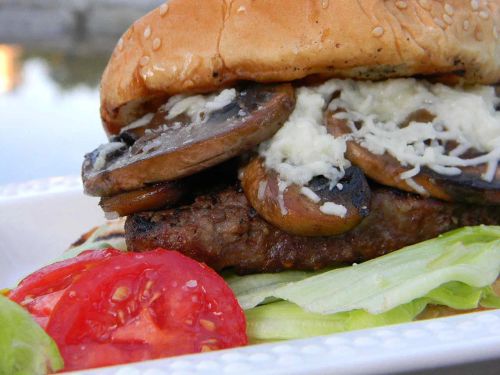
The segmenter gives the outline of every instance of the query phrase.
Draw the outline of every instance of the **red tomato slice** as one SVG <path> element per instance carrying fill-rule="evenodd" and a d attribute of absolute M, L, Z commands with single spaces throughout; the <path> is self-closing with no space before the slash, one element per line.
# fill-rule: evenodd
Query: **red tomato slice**
<path fill-rule="evenodd" d="M 81 273 L 93 267 L 102 261 L 112 256 L 120 254 L 120 250 L 108 249 L 106 250 L 87 251 L 74 258 L 55 263 L 45 267 L 34 273 L 22 280 L 18 287 L 11 291 L 8 296 L 12 300 L 26 308 L 40 325 L 45 328 L 52 311 L 64 292 L 74 281 L 80 277 Z"/>
<path fill-rule="evenodd" d="M 57 343 L 65 361 L 65 371 L 83 369 L 239 346 L 247 344 L 245 316 L 232 291 L 221 277 L 211 269 L 177 252 L 158 249 L 147 253 L 125 253 L 108 259 L 82 274 L 65 292 L 54 309 L 46 330 Z"/>

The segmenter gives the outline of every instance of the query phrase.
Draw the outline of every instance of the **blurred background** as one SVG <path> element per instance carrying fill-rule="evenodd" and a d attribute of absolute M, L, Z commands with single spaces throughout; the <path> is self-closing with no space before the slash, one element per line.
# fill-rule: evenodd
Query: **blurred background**
<path fill-rule="evenodd" d="M 164 1 L 157 0 L 0 0 L 0 186 L 53 177 L 79 175 L 84 153 L 90 151 L 107 140 L 100 125 L 98 86 L 101 74 L 118 39 L 133 21 Z"/>

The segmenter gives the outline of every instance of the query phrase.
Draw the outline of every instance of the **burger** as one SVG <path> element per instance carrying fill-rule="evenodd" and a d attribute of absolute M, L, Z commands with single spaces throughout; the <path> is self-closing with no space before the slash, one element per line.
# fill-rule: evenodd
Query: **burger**
<path fill-rule="evenodd" d="M 84 235 L 60 260 L 29 275 L 12 290 L 0 290 L 0 361 L 0 373 L 51 373 L 62 369 L 70 371 L 236 347 L 254 343 L 306 337 L 500 307 L 500 88 L 500 1 L 306 0 L 170 0 L 134 23 L 118 42 L 101 81 L 101 118 L 110 141 L 86 155 L 81 169 L 85 192 L 99 198 L 106 216 L 117 219 Z"/>
<path fill-rule="evenodd" d="M 500 120 L 498 91 L 494 84 L 500 80 L 499 8 L 496 2 L 371 1 L 360 3 L 348 1 L 245 1 L 234 3 L 183 0 L 168 2 L 133 24 L 120 40 L 102 77 L 100 115 L 111 141 L 86 156 L 82 169 L 86 193 L 102 197 L 101 206 L 112 216 L 127 216 L 126 233 L 128 247 L 135 252 L 160 246 L 178 250 L 219 270 L 231 268 L 243 273 L 274 272 L 291 269 L 314 270 L 342 263 L 361 262 L 462 226 L 500 223 Z"/>
<path fill-rule="evenodd" d="M 110 141 L 86 155 L 81 172 L 86 193 L 101 198 L 100 204 L 109 218 L 126 217 L 125 234 L 127 249 L 136 253 L 160 247 L 176 250 L 221 272 L 231 271 L 238 275 L 322 270 L 365 262 L 461 227 L 500 224 L 500 88 L 500 1 L 434 1 L 264 0 L 260 1 L 170 0 L 134 23 L 119 41 L 104 72 L 101 85 L 101 118 Z"/>

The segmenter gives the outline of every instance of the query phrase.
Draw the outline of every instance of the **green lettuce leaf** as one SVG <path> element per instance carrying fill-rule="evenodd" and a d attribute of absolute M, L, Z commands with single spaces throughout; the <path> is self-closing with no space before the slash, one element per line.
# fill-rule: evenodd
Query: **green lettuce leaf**
<path fill-rule="evenodd" d="M 500 300 L 493 292 L 490 287 L 476 288 L 460 282 L 451 282 L 437 288 L 426 295 L 413 301 L 396 307 L 380 314 L 372 314 L 363 310 L 355 310 L 335 313 L 326 315 L 308 312 L 295 304 L 284 301 L 262 305 L 245 311 L 247 322 L 247 333 L 251 342 L 262 342 L 302 338 L 395 324 L 409 322 L 415 320 L 428 304 L 444 305 L 461 310 L 476 309 L 480 304 L 489 303 L 491 297 Z"/>
<path fill-rule="evenodd" d="M 486 287 L 488 288 L 484 288 L 483 296 L 481 300 L 481 306 L 487 308 L 500 309 L 500 296 L 497 295 L 491 287 Z"/>
<path fill-rule="evenodd" d="M 363 310 L 372 314 L 381 314 L 425 296 L 444 298 L 443 291 L 436 288 L 453 281 L 460 282 L 474 288 L 483 288 L 492 284 L 500 272 L 500 226 L 479 226 L 463 228 L 400 250 L 358 265 L 336 269 L 306 277 L 301 273 L 284 272 L 271 277 L 250 275 L 240 278 L 226 278 L 231 287 L 235 286 L 235 293 L 242 307 L 248 309 L 267 301 L 271 298 L 289 301 L 312 313 L 327 314 L 357 310 Z M 243 289 L 236 285 L 246 283 L 256 287 Z M 430 295 L 431 291 L 442 295 Z M 497 303 L 491 297 L 491 303 Z M 454 293 L 448 293 L 451 298 Z"/>
<path fill-rule="evenodd" d="M 240 276 L 233 274 L 229 274 L 223 275 L 225 279 L 237 297 L 241 306 L 246 307 L 251 307 L 278 300 L 272 296 L 274 291 L 279 288 L 286 285 L 291 282 L 302 280 L 319 273 L 312 272 L 290 271 L 271 274 L 257 274 L 249 276 Z"/>
<path fill-rule="evenodd" d="M 311 337 L 316 336 L 387 325 L 412 321 L 425 307 L 425 301 L 418 300 L 411 303 L 399 306 L 384 313 L 375 315 L 362 310 L 357 310 L 327 315 L 307 312 L 300 307 L 290 302 L 282 301 L 259 306 L 246 311 L 247 325 L 247 335 L 251 343 Z"/>
<path fill-rule="evenodd" d="M 55 343 L 24 309 L 4 296 L 0 296 L 0 374 L 5 375 L 44 374 L 57 371 L 63 369 L 63 360 Z"/>

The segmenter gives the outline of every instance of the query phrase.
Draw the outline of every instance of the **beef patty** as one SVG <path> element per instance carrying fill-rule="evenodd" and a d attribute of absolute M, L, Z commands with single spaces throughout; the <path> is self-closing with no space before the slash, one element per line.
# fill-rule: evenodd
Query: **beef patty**
<path fill-rule="evenodd" d="M 199 196 L 192 204 L 162 211 L 141 213 L 129 216 L 125 225 L 127 247 L 133 251 L 144 251 L 160 247 L 179 251 L 218 270 L 233 268 L 237 273 L 274 272 L 288 269 L 315 270 L 343 263 L 362 262 L 418 242 L 435 237 L 441 233 L 463 226 L 483 224 L 500 224 L 500 206 L 482 206 L 444 202 L 382 187 L 373 188 L 371 212 L 357 227 L 343 234 L 329 237 L 305 237 L 293 235 L 276 228 L 259 217 L 239 188 L 233 187 L 221 191 Z"/>

